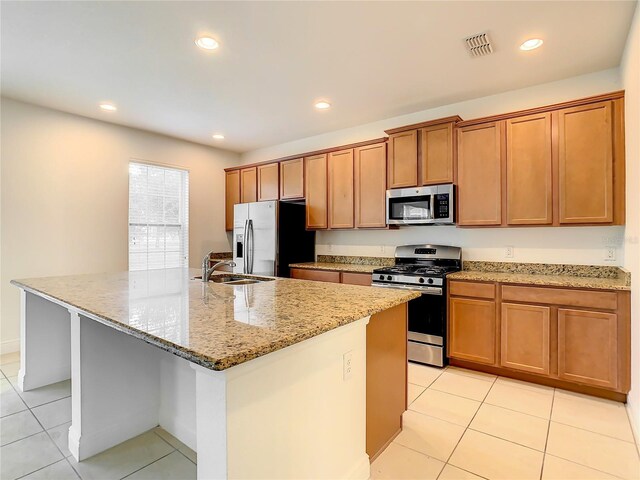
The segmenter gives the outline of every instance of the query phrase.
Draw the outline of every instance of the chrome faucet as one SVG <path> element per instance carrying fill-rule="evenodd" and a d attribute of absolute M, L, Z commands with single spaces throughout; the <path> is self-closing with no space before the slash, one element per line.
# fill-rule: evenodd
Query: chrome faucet
<path fill-rule="evenodd" d="M 212 274 L 219 268 L 225 265 L 227 265 L 231 267 L 235 267 L 236 265 L 235 261 L 229 260 L 222 261 L 215 263 L 210 269 L 208 265 L 209 265 L 210 257 L 213 252 L 213 250 L 205 255 L 202 261 L 202 282 L 208 282 L 210 279 Z"/>

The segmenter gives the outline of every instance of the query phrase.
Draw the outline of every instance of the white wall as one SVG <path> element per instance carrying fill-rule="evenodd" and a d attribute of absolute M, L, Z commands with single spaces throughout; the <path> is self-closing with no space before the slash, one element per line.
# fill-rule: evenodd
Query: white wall
<path fill-rule="evenodd" d="M 1 103 L 1 188 L 0 289 L 0 338 L 2 351 L 17 349 L 19 334 L 19 290 L 9 284 L 10 279 L 40 276 L 121 271 L 128 269 L 128 161 L 138 159 L 185 168 L 190 171 L 190 222 L 189 253 L 191 266 L 198 266 L 203 255 L 209 250 L 229 251 L 229 241 L 224 228 L 224 168 L 240 162 L 237 154 L 135 129 L 115 125 L 2 98 Z"/>
<path fill-rule="evenodd" d="M 633 23 L 630 31 L 621 65 L 621 69 L 623 85 L 626 91 L 625 105 L 626 141 L 626 227 L 625 250 L 625 267 L 632 272 L 632 278 L 640 279 L 640 247 L 639 243 L 640 235 L 640 5 L 637 4 Z M 637 286 L 632 290 L 632 388 L 628 403 L 630 414 L 636 435 L 636 440 L 640 440 L 640 293 Z"/>
<path fill-rule="evenodd" d="M 347 231 L 319 232 L 317 236 L 317 254 L 348 254 L 382 256 L 392 255 L 395 245 L 414 243 L 440 243 L 463 246 L 465 259 L 504 261 L 504 246 L 513 246 L 515 255 L 512 261 L 533 262 L 622 265 L 624 260 L 624 227 L 602 227 L 594 228 L 574 227 L 554 228 L 464 229 L 449 227 L 411 227 L 398 230 L 382 231 Z M 242 155 L 242 162 L 246 164 L 385 136 L 384 130 L 400 126 L 458 114 L 464 119 L 468 119 L 555 103 L 621 89 L 622 85 L 618 68 L 604 71 L 449 105 L 392 118 L 249 152 Z M 605 246 L 617 246 L 617 259 L 613 262 L 604 262 Z"/>

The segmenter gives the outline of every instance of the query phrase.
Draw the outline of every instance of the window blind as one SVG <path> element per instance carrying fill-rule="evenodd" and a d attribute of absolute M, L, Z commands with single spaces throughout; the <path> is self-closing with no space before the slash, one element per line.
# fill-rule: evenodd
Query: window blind
<path fill-rule="evenodd" d="M 188 226 L 189 182 L 188 171 L 172 168 L 130 162 L 129 167 L 129 271 L 181 267 L 188 267 Z"/>

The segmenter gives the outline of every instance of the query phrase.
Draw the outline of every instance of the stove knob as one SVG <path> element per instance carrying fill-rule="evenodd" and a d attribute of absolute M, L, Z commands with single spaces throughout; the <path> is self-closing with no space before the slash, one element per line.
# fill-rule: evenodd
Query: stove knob
<path fill-rule="evenodd" d="M 428 281 L 429 284 L 433 284 L 434 282 L 435 281 L 431 278 L 429 278 Z"/>
<path fill-rule="evenodd" d="M 384 280 L 385 279 L 384 275 L 380 275 L 379 278 L 379 280 Z"/>
<path fill-rule="evenodd" d="M 386 277 L 387 281 L 391 281 L 392 279 L 392 275 L 391 277 L 390 275 Z"/>
<path fill-rule="evenodd" d="M 425 282 L 424 278 L 420 277 L 422 278 L 419 278 L 419 283 L 421 283 L 421 284 Z"/>

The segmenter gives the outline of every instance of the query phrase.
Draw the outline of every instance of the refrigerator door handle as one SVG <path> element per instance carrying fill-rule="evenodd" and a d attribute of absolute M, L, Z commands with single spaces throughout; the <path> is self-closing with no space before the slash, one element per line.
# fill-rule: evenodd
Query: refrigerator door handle
<path fill-rule="evenodd" d="M 244 249 L 243 254 L 243 273 L 246 274 L 248 269 L 248 224 L 249 220 L 245 220 L 245 222 L 243 234 L 243 245 Z"/>
<path fill-rule="evenodd" d="M 253 273 L 254 259 L 254 237 L 253 222 L 250 218 L 248 221 L 249 235 L 250 240 L 249 261 L 249 269 L 248 273 L 251 274 Z"/>

